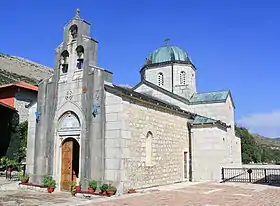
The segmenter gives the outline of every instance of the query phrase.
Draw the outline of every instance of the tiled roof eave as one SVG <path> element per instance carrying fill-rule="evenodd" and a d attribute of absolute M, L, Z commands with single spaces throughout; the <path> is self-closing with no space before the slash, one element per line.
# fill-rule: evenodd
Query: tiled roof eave
<path fill-rule="evenodd" d="M 158 63 L 147 63 L 140 69 L 140 73 L 143 69 L 146 69 L 156 67 L 169 65 L 173 63 L 174 64 L 182 64 L 191 65 L 195 71 L 196 69 L 196 68 L 194 64 L 190 61 L 173 60 L 172 60 L 171 61 L 167 61 Z"/>
<path fill-rule="evenodd" d="M 207 127 L 212 126 L 219 126 L 226 130 L 229 128 L 231 128 L 231 126 L 226 124 L 227 123 L 221 122 L 219 119 L 218 121 L 212 122 L 196 123 L 190 123 L 189 122 L 190 126 L 194 127 L 192 126 L 200 126 L 204 127 L 203 126 Z"/>
<path fill-rule="evenodd" d="M 188 104 L 194 105 L 198 104 L 202 104 L 217 103 L 222 103 L 226 102 L 226 99 L 221 99 L 223 100 L 217 100 L 203 101 L 197 101 L 191 102 Z"/>

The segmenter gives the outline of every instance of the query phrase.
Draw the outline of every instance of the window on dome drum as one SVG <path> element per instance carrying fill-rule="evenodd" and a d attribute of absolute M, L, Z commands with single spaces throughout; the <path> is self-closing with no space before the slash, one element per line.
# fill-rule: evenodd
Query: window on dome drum
<path fill-rule="evenodd" d="M 186 85 L 186 75 L 185 71 L 181 71 L 180 74 L 180 85 Z"/>
<path fill-rule="evenodd" d="M 84 58 L 84 49 L 81 45 L 76 48 L 77 60 L 77 67 L 78 69 L 82 69 L 83 68 Z"/>
<path fill-rule="evenodd" d="M 60 62 L 60 68 L 62 72 L 63 73 L 67 73 L 68 69 L 68 68 L 69 52 L 66 50 L 61 53 Z"/>
<path fill-rule="evenodd" d="M 151 166 L 152 164 L 152 143 L 153 135 L 151 131 L 149 131 L 146 136 L 146 166 Z"/>
<path fill-rule="evenodd" d="M 157 82 L 158 80 L 158 86 L 163 86 L 164 84 L 164 78 L 163 73 L 159 72 L 161 73 L 158 73 Z"/>

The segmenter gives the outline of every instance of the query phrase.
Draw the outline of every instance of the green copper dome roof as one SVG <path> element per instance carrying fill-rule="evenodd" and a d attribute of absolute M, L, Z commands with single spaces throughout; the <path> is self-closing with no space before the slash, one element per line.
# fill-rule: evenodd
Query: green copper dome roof
<path fill-rule="evenodd" d="M 180 48 L 176 46 L 171 46 L 165 45 L 167 46 L 161 47 L 152 52 L 146 60 L 146 65 L 149 64 L 153 64 L 173 61 L 178 61 L 189 62 L 190 60 L 186 52 Z"/>

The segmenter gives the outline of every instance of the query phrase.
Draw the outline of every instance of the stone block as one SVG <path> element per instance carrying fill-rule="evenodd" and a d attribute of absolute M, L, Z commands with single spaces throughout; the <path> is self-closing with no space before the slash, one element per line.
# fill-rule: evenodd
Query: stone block
<path fill-rule="evenodd" d="M 118 119 L 118 113 L 107 113 L 106 116 L 106 122 L 108 122 L 117 121 Z"/>
<path fill-rule="evenodd" d="M 120 170 L 121 166 L 121 159 L 115 158 L 107 158 L 105 161 L 105 166 L 106 170 Z"/>
<path fill-rule="evenodd" d="M 122 129 L 122 127 L 123 123 L 119 121 L 114 121 L 116 122 L 106 122 L 106 129 L 109 130 L 113 130 Z"/>
<path fill-rule="evenodd" d="M 106 130 L 105 133 L 105 137 L 106 139 L 115 138 L 119 138 L 121 135 L 121 129 L 116 129 L 114 130 Z"/>
<path fill-rule="evenodd" d="M 105 151 L 105 157 L 108 158 L 121 158 L 121 156 L 122 152 L 120 148 L 106 148 Z"/>
<path fill-rule="evenodd" d="M 111 104 L 113 105 L 108 105 L 104 108 L 107 108 L 105 109 L 106 113 L 111 113 L 122 112 L 123 110 L 122 104 Z"/>
<path fill-rule="evenodd" d="M 110 181 L 118 181 L 118 176 L 119 170 L 105 170 L 105 180 Z"/>

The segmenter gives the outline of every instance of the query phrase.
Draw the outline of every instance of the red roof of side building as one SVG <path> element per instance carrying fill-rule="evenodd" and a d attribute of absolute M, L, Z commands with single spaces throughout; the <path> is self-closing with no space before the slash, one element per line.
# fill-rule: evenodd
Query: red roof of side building
<path fill-rule="evenodd" d="M 9 105 L 2 102 L 0 102 L 0 106 L 2 106 L 12 110 L 17 111 L 14 107 L 12 107 Z"/>
<path fill-rule="evenodd" d="M 16 87 L 23 88 L 29 90 L 36 91 L 36 92 L 38 91 L 38 87 L 27 83 L 25 82 L 14 82 L 16 83 L 5 84 L 7 85 L 2 85 L 1 84 L 0 89 L 10 87 Z"/>

